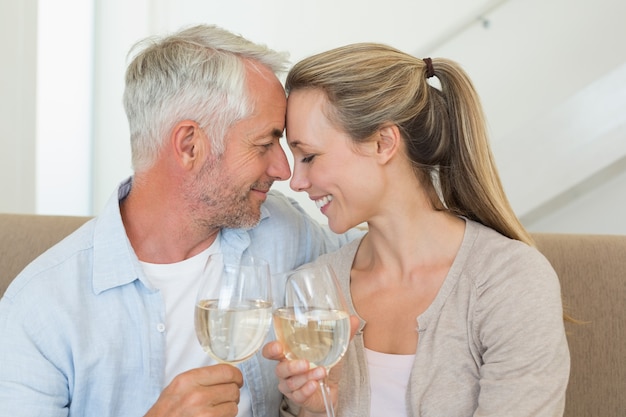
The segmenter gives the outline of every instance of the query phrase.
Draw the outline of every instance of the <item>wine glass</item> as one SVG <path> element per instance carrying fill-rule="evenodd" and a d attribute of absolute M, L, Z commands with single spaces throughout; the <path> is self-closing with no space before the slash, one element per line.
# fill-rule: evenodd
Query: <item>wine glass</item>
<path fill-rule="evenodd" d="M 216 361 L 233 365 L 244 361 L 256 353 L 265 339 L 271 322 L 272 306 L 269 263 L 261 258 L 243 255 L 238 263 L 226 262 L 223 254 L 214 254 L 209 257 L 204 270 L 203 279 L 196 299 L 195 314 L 195 331 L 202 348 Z"/>
<path fill-rule="evenodd" d="M 285 305 L 273 312 L 274 326 L 277 339 L 283 344 L 286 359 L 307 359 L 312 368 L 318 366 L 325 367 L 327 376 L 332 367 L 342 358 L 347 349 L 350 337 L 350 321 L 345 302 L 332 267 L 324 264 L 297 269 L 288 277 L 285 290 Z M 326 412 L 328 417 L 335 416 L 326 377 L 319 381 Z"/>

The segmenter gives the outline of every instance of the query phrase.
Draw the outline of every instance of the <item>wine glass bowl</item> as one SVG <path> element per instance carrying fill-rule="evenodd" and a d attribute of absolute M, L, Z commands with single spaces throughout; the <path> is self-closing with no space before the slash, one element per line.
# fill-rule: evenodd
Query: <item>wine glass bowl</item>
<path fill-rule="evenodd" d="M 347 312 L 339 310 L 324 310 L 317 308 L 305 310 L 290 308 L 279 308 L 274 314 L 274 326 L 277 337 L 284 346 L 286 357 L 291 360 L 296 359 L 307 359 L 312 367 L 321 366 L 328 370 L 340 360 L 346 351 L 347 345 L 346 341 L 349 337 L 350 327 L 349 316 Z"/>
<path fill-rule="evenodd" d="M 203 349 L 215 360 L 222 363 L 236 364 L 244 361 L 256 353 L 265 339 L 271 323 L 272 309 L 271 289 L 269 264 L 265 260 L 247 255 L 243 255 L 238 263 L 226 262 L 222 254 L 214 254 L 209 257 L 204 271 L 203 278 L 196 300 L 194 321 L 197 338 Z"/>
<path fill-rule="evenodd" d="M 327 376 L 332 367 L 342 358 L 347 349 L 350 337 L 350 320 L 345 301 L 339 287 L 332 266 L 324 264 L 319 264 L 301 268 L 290 274 L 286 282 L 284 307 L 276 309 L 273 314 L 274 328 L 277 339 L 281 342 L 287 359 L 307 359 L 311 368 L 319 366 L 325 367 Z M 326 379 L 320 381 L 321 390 L 328 417 L 334 417 L 334 409 L 329 398 L 329 393 Z"/>

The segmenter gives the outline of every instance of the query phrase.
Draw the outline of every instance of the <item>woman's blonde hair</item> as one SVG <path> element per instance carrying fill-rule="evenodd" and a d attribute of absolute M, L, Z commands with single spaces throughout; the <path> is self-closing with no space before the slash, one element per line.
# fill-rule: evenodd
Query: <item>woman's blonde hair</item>
<path fill-rule="evenodd" d="M 321 89 L 326 95 L 330 105 L 328 111 L 330 120 L 352 137 L 356 142 L 368 140 L 382 126 L 392 123 L 400 129 L 416 174 L 430 197 L 433 208 L 450 212 L 479 222 L 509 237 L 533 245 L 533 241 L 514 213 L 504 192 L 490 148 L 482 106 L 470 79 L 457 63 L 447 59 L 422 60 L 386 45 L 371 43 L 360 43 L 341 47 L 306 58 L 295 65 L 286 78 L 286 88 L 289 93 L 299 89 Z M 429 85 L 428 76 L 437 76 L 441 89 Z"/>

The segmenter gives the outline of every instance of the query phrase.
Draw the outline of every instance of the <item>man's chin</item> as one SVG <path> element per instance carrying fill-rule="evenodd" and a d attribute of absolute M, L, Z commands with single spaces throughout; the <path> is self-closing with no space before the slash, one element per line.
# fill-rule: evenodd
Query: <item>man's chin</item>
<path fill-rule="evenodd" d="M 256 227 L 259 224 L 261 215 L 260 208 L 250 212 L 243 215 L 238 219 L 237 224 L 234 228 L 249 229 Z"/>
<path fill-rule="evenodd" d="M 244 223 L 237 228 L 241 229 L 252 229 L 259 225 L 259 221 L 255 221 L 257 222 L 250 222 Z"/>

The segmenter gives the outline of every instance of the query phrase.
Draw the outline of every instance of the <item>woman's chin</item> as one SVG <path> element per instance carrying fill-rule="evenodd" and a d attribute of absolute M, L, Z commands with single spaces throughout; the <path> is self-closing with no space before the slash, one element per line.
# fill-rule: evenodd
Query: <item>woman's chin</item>
<path fill-rule="evenodd" d="M 349 224 L 337 222 L 334 222 L 329 219 L 328 220 L 328 225 L 331 230 L 332 231 L 337 234 L 342 234 L 359 225 L 355 224 Z"/>

